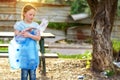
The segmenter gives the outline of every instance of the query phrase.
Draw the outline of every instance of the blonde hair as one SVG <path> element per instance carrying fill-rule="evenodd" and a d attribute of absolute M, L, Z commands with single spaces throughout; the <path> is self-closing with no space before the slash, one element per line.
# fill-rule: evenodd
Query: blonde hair
<path fill-rule="evenodd" d="M 26 4 L 23 8 L 22 10 L 21 17 L 23 20 L 24 18 L 24 14 L 28 11 L 32 9 L 34 9 L 36 12 L 36 8 L 32 5 L 30 4 Z"/>

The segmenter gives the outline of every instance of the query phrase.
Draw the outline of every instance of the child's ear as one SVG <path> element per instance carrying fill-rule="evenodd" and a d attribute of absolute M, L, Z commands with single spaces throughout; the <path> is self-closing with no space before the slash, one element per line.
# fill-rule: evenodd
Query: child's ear
<path fill-rule="evenodd" d="M 22 15 L 23 19 L 25 18 L 25 14 L 26 14 L 24 11 Z"/>

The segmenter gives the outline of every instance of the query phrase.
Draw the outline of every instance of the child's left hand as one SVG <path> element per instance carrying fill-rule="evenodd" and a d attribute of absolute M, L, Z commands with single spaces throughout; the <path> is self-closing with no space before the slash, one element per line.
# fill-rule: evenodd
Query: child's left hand
<path fill-rule="evenodd" d="M 34 29 L 34 27 L 30 27 L 23 30 L 24 31 L 32 31 L 30 30 Z"/>

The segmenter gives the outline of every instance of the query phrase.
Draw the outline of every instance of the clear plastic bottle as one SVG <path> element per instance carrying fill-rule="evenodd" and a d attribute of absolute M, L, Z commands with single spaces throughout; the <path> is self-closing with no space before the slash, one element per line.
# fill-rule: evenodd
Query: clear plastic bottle
<path fill-rule="evenodd" d="M 42 18 L 42 21 L 40 25 L 38 27 L 41 33 L 43 33 L 47 27 L 47 26 L 49 22 L 48 20 L 44 18 L 43 20 Z"/>

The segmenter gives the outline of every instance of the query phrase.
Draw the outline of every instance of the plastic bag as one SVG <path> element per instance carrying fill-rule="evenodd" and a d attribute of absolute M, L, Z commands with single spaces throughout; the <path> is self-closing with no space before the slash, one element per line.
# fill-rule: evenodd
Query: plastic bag
<path fill-rule="evenodd" d="M 41 23 L 38 27 L 39 29 L 41 34 L 44 32 L 47 27 L 47 26 L 49 22 L 47 19 L 43 18 Z"/>
<path fill-rule="evenodd" d="M 9 57 L 10 65 L 12 69 L 24 68 L 25 69 L 36 69 L 39 63 L 39 58 L 38 53 L 37 42 L 34 40 L 30 38 L 27 38 L 23 39 L 23 37 L 19 36 L 17 39 L 16 35 L 10 42 L 8 49 Z M 36 35 L 35 34 L 35 32 L 33 31 L 29 33 Z"/>
<path fill-rule="evenodd" d="M 8 45 L 8 50 L 9 58 L 10 66 L 12 69 L 16 69 L 20 68 L 19 57 L 19 50 L 20 46 L 16 41 L 14 37 L 10 42 L 9 47 Z"/>
<path fill-rule="evenodd" d="M 36 41 L 29 38 L 27 38 L 26 43 L 21 46 L 20 49 L 20 56 L 19 54 L 20 60 L 20 68 L 29 69 L 33 69 L 37 68 L 38 64 L 39 64 L 39 60 L 38 51 L 36 44 L 37 44 Z"/>

